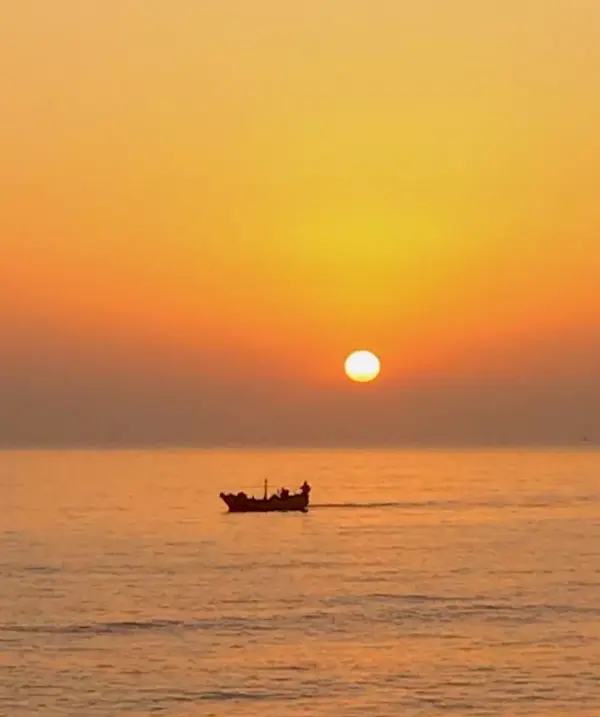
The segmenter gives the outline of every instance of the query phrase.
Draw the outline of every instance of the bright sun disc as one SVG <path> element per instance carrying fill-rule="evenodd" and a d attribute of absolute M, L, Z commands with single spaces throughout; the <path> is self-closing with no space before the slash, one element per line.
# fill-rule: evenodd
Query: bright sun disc
<path fill-rule="evenodd" d="M 377 377 L 380 371 L 380 362 L 377 356 L 370 351 L 360 350 L 352 353 L 346 358 L 344 366 L 346 375 L 352 380 L 358 382 L 367 382 L 371 381 Z"/>

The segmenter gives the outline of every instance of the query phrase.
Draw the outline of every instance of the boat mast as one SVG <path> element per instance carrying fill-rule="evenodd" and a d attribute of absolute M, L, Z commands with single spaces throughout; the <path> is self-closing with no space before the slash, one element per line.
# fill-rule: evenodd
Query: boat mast
<path fill-rule="evenodd" d="M 267 499 L 267 488 L 268 482 L 266 478 L 264 481 L 264 499 Z"/>

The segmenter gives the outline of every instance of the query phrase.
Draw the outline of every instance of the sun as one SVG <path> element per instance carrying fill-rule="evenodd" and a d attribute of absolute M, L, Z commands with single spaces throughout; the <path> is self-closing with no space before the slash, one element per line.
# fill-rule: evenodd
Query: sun
<path fill-rule="evenodd" d="M 344 369 L 347 376 L 353 381 L 362 383 L 369 382 L 376 378 L 380 372 L 380 359 L 373 353 L 366 350 L 359 350 L 351 353 L 345 360 Z"/>

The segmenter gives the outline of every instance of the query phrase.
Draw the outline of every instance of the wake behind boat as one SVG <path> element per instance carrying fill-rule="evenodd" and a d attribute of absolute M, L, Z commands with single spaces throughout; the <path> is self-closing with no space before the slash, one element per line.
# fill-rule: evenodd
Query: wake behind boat
<path fill-rule="evenodd" d="M 270 496 L 267 495 L 267 481 L 265 481 L 264 498 L 249 497 L 243 491 L 236 494 L 220 492 L 220 497 L 226 504 L 230 512 L 234 513 L 251 512 L 285 512 L 294 511 L 307 512 L 311 487 L 305 480 L 298 493 L 292 494 L 285 488 Z"/>

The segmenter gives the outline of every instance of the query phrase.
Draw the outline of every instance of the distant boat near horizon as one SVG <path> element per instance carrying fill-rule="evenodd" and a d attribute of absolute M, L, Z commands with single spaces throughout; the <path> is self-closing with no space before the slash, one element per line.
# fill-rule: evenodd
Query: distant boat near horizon
<path fill-rule="evenodd" d="M 305 480 L 298 493 L 291 494 L 286 487 L 268 497 L 268 485 L 265 479 L 263 499 L 252 496 L 247 496 L 245 492 L 233 493 L 220 492 L 220 497 L 227 506 L 230 513 L 263 512 L 307 512 L 311 487 Z"/>

